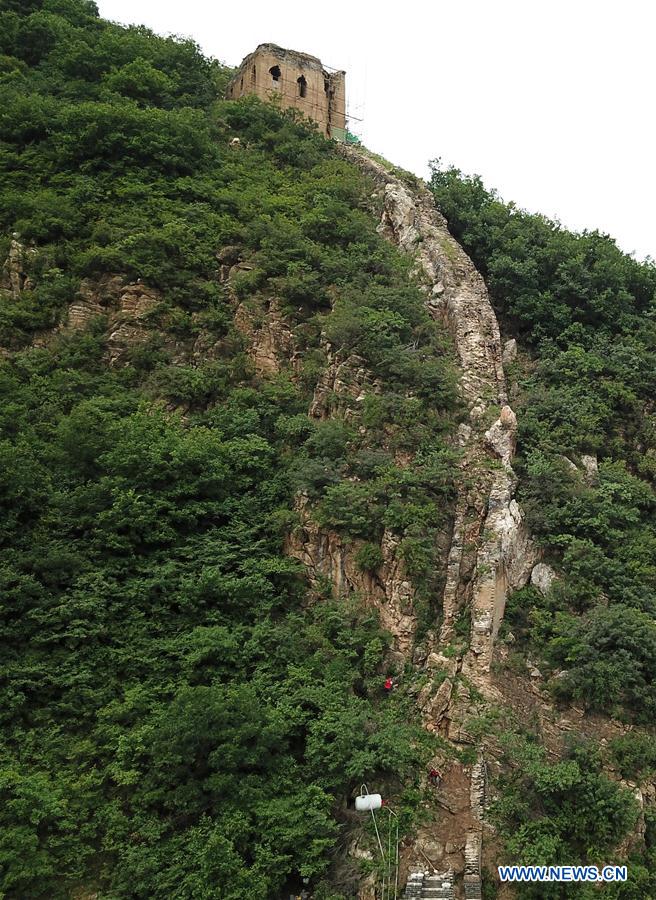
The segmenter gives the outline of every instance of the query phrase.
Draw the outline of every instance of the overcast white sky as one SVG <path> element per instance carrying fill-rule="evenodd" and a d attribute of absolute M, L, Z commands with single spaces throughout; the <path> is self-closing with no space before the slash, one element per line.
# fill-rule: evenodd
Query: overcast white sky
<path fill-rule="evenodd" d="M 269 41 L 319 56 L 326 65 L 347 70 L 347 94 L 351 113 L 364 119 L 351 125 L 369 148 L 419 175 L 427 175 L 427 161 L 437 156 L 469 173 L 477 173 L 506 200 L 559 219 L 569 228 L 608 231 L 628 252 L 656 257 L 656 3 L 652 0 L 411 0 L 396 3 L 337 0 L 255 0 L 231 2 L 212 0 L 97 0 L 102 16 L 122 22 L 145 24 L 157 32 L 192 36 L 208 54 L 234 66 L 259 43 Z"/>

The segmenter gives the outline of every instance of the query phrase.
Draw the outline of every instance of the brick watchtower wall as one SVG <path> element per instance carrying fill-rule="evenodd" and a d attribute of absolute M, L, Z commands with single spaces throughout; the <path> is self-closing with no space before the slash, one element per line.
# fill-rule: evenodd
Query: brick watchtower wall
<path fill-rule="evenodd" d="M 227 99 L 235 99 L 252 93 L 266 101 L 276 98 L 282 109 L 295 108 L 317 123 L 322 133 L 329 137 L 344 139 L 346 125 L 345 104 L 345 71 L 328 72 L 317 57 L 295 51 L 283 49 L 274 44 L 260 44 L 256 50 L 245 58 L 227 88 Z"/>

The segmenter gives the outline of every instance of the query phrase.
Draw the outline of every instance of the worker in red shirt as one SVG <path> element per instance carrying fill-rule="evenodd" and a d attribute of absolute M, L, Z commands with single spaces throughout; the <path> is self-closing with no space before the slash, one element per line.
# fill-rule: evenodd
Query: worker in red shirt
<path fill-rule="evenodd" d="M 384 683 L 384 688 L 385 696 L 389 696 L 394 688 L 394 683 L 392 677 L 388 676 Z"/>
<path fill-rule="evenodd" d="M 439 788 L 442 778 L 441 772 L 434 767 L 430 768 L 428 778 L 430 783 L 435 786 Z"/>

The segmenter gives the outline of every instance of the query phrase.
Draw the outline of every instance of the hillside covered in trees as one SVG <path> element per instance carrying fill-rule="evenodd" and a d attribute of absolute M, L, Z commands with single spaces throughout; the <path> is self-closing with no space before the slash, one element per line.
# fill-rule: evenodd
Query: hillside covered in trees
<path fill-rule="evenodd" d="M 283 536 L 294 520 L 293 495 L 301 487 L 319 500 L 323 521 L 367 539 L 387 525 L 406 536 L 419 578 L 431 580 L 430 533 L 441 523 L 450 490 L 450 453 L 442 438 L 457 408 L 455 379 L 439 333 L 407 278 L 408 264 L 376 234 L 363 179 L 319 136 L 257 102 L 217 103 L 228 73 L 189 44 L 105 22 L 82 0 L 5 4 L 2 16 L 2 213 L 4 258 L 15 230 L 28 249 L 29 282 L 18 295 L 1 294 L 2 496 L 3 767 L 0 859 L 3 897 L 67 897 L 76 886 L 105 887 L 111 896 L 270 898 L 305 874 L 318 882 L 334 854 L 340 811 L 354 787 L 374 775 L 400 787 L 419 763 L 423 738 L 401 702 L 381 706 L 378 669 L 388 641 L 370 610 L 328 599 L 307 607 L 302 568 L 282 553 Z M 306 415 L 325 354 L 318 343 L 321 329 L 360 354 L 386 388 L 367 412 L 372 432 L 393 431 L 395 448 L 421 451 L 415 468 L 400 470 L 390 452 L 367 444 L 349 422 L 313 421 Z M 225 248 L 250 261 L 230 288 L 261 317 L 267 296 L 274 295 L 292 326 L 300 364 L 263 381 L 246 355 L 216 254 Z M 81 329 L 59 327 L 81 284 L 96 295 L 114 274 L 155 291 L 142 339 L 123 345 L 119 362 L 108 366 L 108 310 Z M 210 350 L 198 359 L 190 350 L 199 337 Z M 228 148 L 234 135 L 243 141 L 239 153 Z"/>
<path fill-rule="evenodd" d="M 507 335 L 516 337 L 521 351 L 508 372 L 520 425 L 516 468 L 520 476 L 519 494 L 535 539 L 558 574 L 546 594 L 530 585 L 511 597 L 503 628 L 512 634 L 514 662 L 529 656 L 545 671 L 548 691 L 556 702 L 572 702 L 592 713 L 615 717 L 629 726 L 625 734 L 586 749 L 600 760 L 599 751 L 618 775 L 644 787 L 653 799 L 652 779 L 656 770 L 656 506 L 656 268 L 651 261 L 641 263 L 622 253 L 611 238 L 597 233 L 573 234 L 553 222 L 505 203 L 478 179 L 434 162 L 431 187 L 451 229 L 483 274 Z M 539 787 L 535 778 L 507 787 L 512 803 L 503 812 L 515 857 L 544 863 L 553 858 L 554 842 L 566 837 L 567 858 L 582 858 L 571 835 L 572 822 L 585 818 L 580 800 L 565 817 L 565 797 L 573 791 L 570 772 L 561 784 Z M 645 811 L 647 856 L 636 860 L 629 883 L 619 891 L 622 897 L 656 896 L 656 816 L 648 804 Z M 609 825 L 614 817 L 597 790 L 586 784 L 587 797 L 596 795 L 594 816 Z M 529 770 L 534 764 L 536 749 L 523 748 L 518 757 Z M 583 829 L 588 848 L 594 843 L 593 829 Z M 548 896 L 544 885 L 527 896 Z"/>
<path fill-rule="evenodd" d="M 654 481 L 656 474 L 656 266 L 639 263 L 620 252 L 612 239 L 597 233 L 575 235 L 545 219 L 504 204 L 477 179 L 435 167 L 433 178 L 435 197 L 457 235 L 485 277 L 501 319 L 524 351 L 515 367 L 516 391 L 519 402 L 521 495 L 534 534 L 562 575 L 543 602 L 536 593 L 516 598 L 513 621 L 552 667 L 568 670 L 553 686 L 557 695 L 584 702 L 590 708 L 612 712 L 629 711 L 641 724 L 656 725 L 656 696 L 653 687 L 656 670 L 656 531 Z M 595 461 L 587 474 L 581 458 Z"/>
<path fill-rule="evenodd" d="M 377 864 L 372 853 L 351 854 L 353 837 L 374 848 L 374 836 L 351 809 L 363 781 L 392 797 L 407 842 L 435 806 L 423 774 L 436 753 L 466 768 L 476 752 L 423 727 L 415 700 L 430 682 L 437 691 L 446 674 L 424 670 L 420 647 L 439 625 L 460 454 L 457 433 L 465 418 L 455 351 L 445 329 L 429 314 L 414 263 L 379 232 L 382 199 L 371 180 L 298 117 L 252 99 L 221 100 L 230 72 L 191 43 L 104 21 L 91 0 L 1 0 L 0 5 L 0 259 L 7 259 L 0 290 L 0 586 L 2 754 L 0 824 L 0 897 L 284 900 L 309 878 L 315 900 L 350 898 Z M 609 742 L 570 742 L 557 761 L 544 751 L 539 732 L 491 716 L 506 752 L 490 812 L 507 858 L 528 862 L 611 859 L 624 840 L 632 879 L 603 894 L 625 900 L 656 895 L 651 779 L 656 769 L 654 439 L 656 269 L 623 256 L 608 237 L 576 234 L 504 204 L 477 179 L 435 166 L 431 188 L 450 228 L 486 279 L 503 332 L 521 348 L 508 374 L 519 422 L 518 493 L 537 545 L 557 576 L 546 594 L 529 585 L 511 596 L 500 638 L 513 648 L 504 665 L 524 674 L 527 655 L 538 662 L 553 709 L 575 704 L 621 723 L 625 733 Z M 386 571 L 412 587 L 413 646 L 403 656 L 378 604 L 305 566 L 293 548 L 310 529 L 308 508 L 328 556 L 340 541 L 354 549 L 352 580 L 383 596 Z M 469 639 L 465 609 L 446 657 Z M 517 896 L 587 897 L 586 887 Z M 393 672 L 399 688 L 386 698 L 381 683 Z M 642 784 L 642 809 L 631 794 Z"/>

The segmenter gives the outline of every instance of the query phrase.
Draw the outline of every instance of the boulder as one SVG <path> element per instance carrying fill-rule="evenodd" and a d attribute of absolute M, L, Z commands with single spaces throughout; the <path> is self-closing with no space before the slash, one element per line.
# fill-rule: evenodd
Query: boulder
<path fill-rule="evenodd" d="M 486 443 L 492 448 L 502 461 L 505 466 L 510 467 L 510 463 L 515 451 L 516 442 L 517 420 L 515 414 L 509 405 L 503 405 L 498 418 L 485 434 Z"/>
<path fill-rule="evenodd" d="M 590 483 L 595 481 L 598 475 L 598 461 L 596 455 L 583 455 L 581 458 L 581 462 L 586 474 L 586 480 Z"/>
<path fill-rule="evenodd" d="M 455 657 L 450 658 L 438 653 L 434 652 L 429 654 L 426 662 L 426 666 L 431 669 L 435 669 L 445 671 L 451 677 L 455 676 L 457 669 L 457 661 Z"/>
<path fill-rule="evenodd" d="M 540 562 L 533 567 L 530 580 L 531 584 L 544 595 L 550 590 L 553 582 L 557 577 L 555 570 L 550 566 L 544 563 Z"/>
<path fill-rule="evenodd" d="M 504 366 L 509 366 L 517 359 L 517 343 L 514 338 L 504 342 L 502 360 Z"/>

